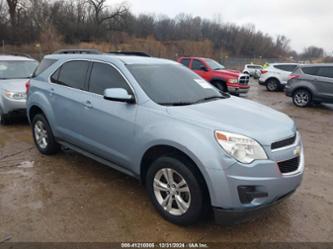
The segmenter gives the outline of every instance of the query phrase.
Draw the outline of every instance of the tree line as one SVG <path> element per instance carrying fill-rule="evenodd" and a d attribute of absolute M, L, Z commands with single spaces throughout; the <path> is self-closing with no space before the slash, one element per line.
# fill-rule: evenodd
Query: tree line
<path fill-rule="evenodd" d="M 172 41 L 191 42 L 203 42 L 210 45 L 214 51 L 227 56 L 252 57 L 299 57 L 300 55 L 290 49 L 288 38 L 282 35 L 273 37 L 256 29 L 254 25 L 249 24 L 243 26 L 205 19 L 186 14 L 179 14 L 174 19 L 167 16 L 147 14 L 134 15 L 126 4 L 109 6 L 106 0 L 57 0 L 53 1 L 39 0 L 0 0 L 0 41 L 4 41 L 8 44 L 18 45 L 35 43 L 47 39 L 54 40 L 68 44 L 73 44 L 81 42 L 109 42 L 115 44 L 126 42 L 127 38 L 153 39 L 160 42 L 167 43 Z M 306 49 L 302 55 L 303 59 L 321 57 L 324 53 L 323 48 L 311 47 Z"/>

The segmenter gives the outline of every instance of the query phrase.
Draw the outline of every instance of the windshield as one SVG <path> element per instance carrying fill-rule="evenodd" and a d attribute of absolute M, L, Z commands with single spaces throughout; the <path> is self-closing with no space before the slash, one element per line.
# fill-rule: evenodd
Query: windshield
<path fill-rule="evenodd" d="M 219 63 L 214 60 L 210 59 L 206 59 L 206 62 L 211 69 L 216 70 L 224 69 L 225 67 Z"/>
<path fill-rule="evenodd" d="M 14 79 L 27 78 L 31 77 L 36 68 L 38 64 L 36 61 L 0 61 L 0 79 Z"/>
<path fill-rule="evenodd" d="M 137 64 L 135 65 L 127 65 L 128 69 L 133 75 L 146 93 L 153 101 L 161 105 L 189 105 L 201 102 L 229 97 L 227 95 L 223 94 L 209 83 L 187 68 L 179 64 L 151 64 L 147 65 Z"/>

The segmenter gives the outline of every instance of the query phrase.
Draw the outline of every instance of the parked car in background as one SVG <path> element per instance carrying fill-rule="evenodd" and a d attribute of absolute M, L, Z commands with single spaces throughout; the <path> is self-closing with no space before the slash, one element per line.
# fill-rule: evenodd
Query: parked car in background
<path fill-rule="evenodd" d="M 245 74 L 247 74 L 256 79 L 259 79 L 261 74 L 261 70 L 264 68 L 260 65 L 250 64 L 246 64 L 248 65 L 245 65 L 243 72 Z"/>
<path fill-rule="evenodd" d="M 259 79 L 259 84 L 261 85 L 265 85 L 268 91 L 274 91 L 283 90 L 284 87 L 287 83 L 289 75 L 297 68 L 298 64 L 294 63 L 274 63 L 267 66 L 263 69 L 261 71 L 261 75 Z"/>
<path fill-rule="evenodd" d="M 249 81 L 249 75 L 243 74 L 239 71 L 226 69 L 224 66 L 214 60 L 208 58 L 194 57 L 182 57 L 178 59 L 178 62 L 191 69 L 207 81 L 220 90 L 224 92 L 228 92 L 237 95 L 241 93 L 246 93 L 250 90 Z"/>
<path fill-rule="evenodd" d="M 45 57 L 37 73 L 28 86 L 27 113 L 32 126 L 33 136 L 37 149 L 43 154 L 50 155 L 59 151 L 60 144 L 137 178 L 145 185 L 149 196 L 157 211 L 167 220 L 177 224 L 186 225 L 196 222 L 205 215 L 205 211 L 213 209 L 218 222 L 226 223 L 276 203 L 294 192 L 301 183 L 304 167 L 303 144 L 294 121 L 284 114 L 251 101 L 231 96 L 220 91 L 189 69 L 173 61 L 148 57 L 109 55 L 111 54 L 82 54 L 78 55 L 54 54 Z"/>
<path fill-rule="evenodd" d="M 333 64 L 313 64 L 309 65 L 304 65 L 300 66 L 289 76 L 289 80 L 285 88 L 285 92 L 287 96 L 292 97 L 294 104 L 299 107 L 304 107 L 308 106 L 312 103 L 318 104 L 322 102 L 333 103 Z"/>
<path fill-rule="evenodd" d="M 0 55 L 0 124 L 4 125 L 10 122 L 12 115 L 21 113 L 25 115 L 26 104 L 26 100 L 25 85 L 29 79 L 32 75 L 38 65 L 37 61 L 31 58 L 25 56 L 9 55 Z"/>

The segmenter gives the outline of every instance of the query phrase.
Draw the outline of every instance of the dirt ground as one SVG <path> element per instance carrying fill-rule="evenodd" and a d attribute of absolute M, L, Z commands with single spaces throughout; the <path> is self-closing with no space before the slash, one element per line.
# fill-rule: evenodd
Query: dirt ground
<path fill-rule="evenodd" d="M 270 106 L 289 115 L 296 121 L 304 141 L 306 161 L 304 181 L 296 193 L 279 205 L 268 210 L 254 221 L 229 227 L 220 226 L 209 221 L 190 227 L 179 227 L 163 220 L 155 211 L 149 201 L 144 189 L 136 180 L 73 152 L 63 152 L 51 157 L 41 156 L 34 147 L 29 126 L 26 121 L 18 121 L 8 127 L 0 127 L 0 241 L 7 237 L 12 241 L 55 242 L 65 241 L 80 242 L 167 241 L 183 241 L 210 242 L 225 241 L 246 242 L 263 241 L 267 242 L 280 241 L 333 242 L 333 105 L 322 105 L 305 109 L 296 108 L 283 93 L 271 93 L 254 83 L 252 88 L 248 98 Z"/>

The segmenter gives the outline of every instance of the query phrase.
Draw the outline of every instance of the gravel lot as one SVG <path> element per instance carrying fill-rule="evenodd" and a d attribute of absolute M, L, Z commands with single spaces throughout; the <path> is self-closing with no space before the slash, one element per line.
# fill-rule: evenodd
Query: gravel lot
<path fill-rule="evenodd" d="M 296 121 L 304 141 L 306 161 L 304 181 L 296 193 L 279 205 L 268 210 L 254 221 L 229 227 L 219 226 L 210 221 L 186 228 L 173 225 L 163 220 L 155 211 L 150 203 L 143 187 L 135 180 L 73 152 L 63 152 L 53 157 L 46 157 L 39 154 L 33 144 L 30 129 L 26 121 L 18 121 L 8 127 L 0 127 L 0 241 L 9 235 L 12 241 L 56 242 L 63 241 L 84 242 L 88 241 L 103 242 L 138 241 L 203 241 L 207 242 L 224 241 L 232 242 L 267 241 L 301 241 L 324 242 L 333 241 L 333 105 L 322 105 L 305 109 L 295 108 L 290 98 L 285 97 L 283 93 L 270 93 L 253 82 L 251 91 L 247 97 L 255 101 L 268 105 L 289 115 Z"/>

